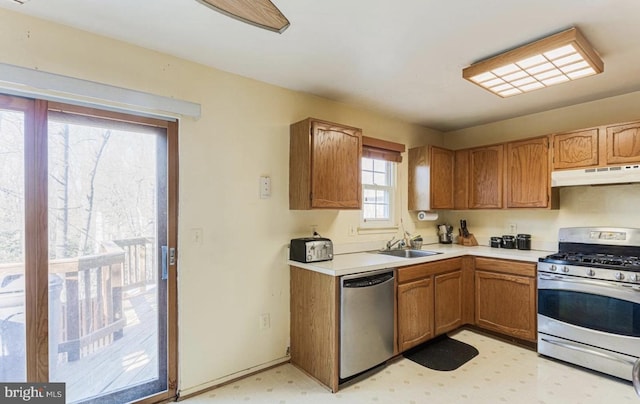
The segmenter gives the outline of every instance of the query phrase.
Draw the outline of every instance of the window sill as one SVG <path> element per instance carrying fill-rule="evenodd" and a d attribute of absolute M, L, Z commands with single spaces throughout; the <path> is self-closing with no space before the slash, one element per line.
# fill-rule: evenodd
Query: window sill
<path fill-rule="evenodd" d="M 358 227 L 357 232 L 359 235 L 378 234 L 386 234 L 397 233 L 399 226 L 390 226 L 386 227 Z"/>

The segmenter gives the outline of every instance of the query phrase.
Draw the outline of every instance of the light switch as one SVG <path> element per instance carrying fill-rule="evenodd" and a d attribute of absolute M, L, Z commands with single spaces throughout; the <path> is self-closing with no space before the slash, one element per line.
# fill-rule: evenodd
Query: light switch
<path fill-rule="evenodd" d="M 260 197 L 261 199 L 265 199 L 270 198 L 271 194 L 271 181 L 270 177 L 266 176 L 262 176 L 261 178 L 260 176 Z"/>
<path fill-rule="evenodd" d="M 201 245 L 203 241 L 202 239 L 203 237 L 203 229 L 201 228 L 193 228 L 191 229 L 190 230 L 190 237 L 193 244 L 197 245 Z"/>

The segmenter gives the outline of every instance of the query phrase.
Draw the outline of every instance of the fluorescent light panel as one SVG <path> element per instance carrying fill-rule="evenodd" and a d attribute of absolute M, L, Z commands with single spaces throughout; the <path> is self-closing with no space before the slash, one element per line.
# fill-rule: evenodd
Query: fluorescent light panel
<path fill-rule="evenodd" d="M 604 69 L 604 64 L 597 53 L 574 26 L 570 29 L 531 43 L 469 66 L 463 70 L 463 77 L 489 91 L 502 97 L 507 97 L 527 92 L 557 84 L 601 73 Z"/>

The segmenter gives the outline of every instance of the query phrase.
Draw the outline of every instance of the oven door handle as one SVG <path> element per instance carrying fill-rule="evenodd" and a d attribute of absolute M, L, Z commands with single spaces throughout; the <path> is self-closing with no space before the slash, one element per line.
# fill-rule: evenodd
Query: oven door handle
<path fill-rule="evenodd" d="M 620 284 L 611 282 L 558 275 L 538 274 L 538 289 L 552 289 L 569 290 L 579 292 L 589 293 L 617 298 L 635 303 L 638 303 L 640 288 L 631 287 L 626 284 Z"/>
<path fill-rule="evenodd" d="M 577 284 L 591 285 L 593 286 L 609 288 L 616 288 L 609 283 L 605 281 L 601 281 L 581 278 L 562 276 L 563 275 L 555 275 L 539 274 L 539 278 L 540 280 L 561 282 L 565 282 Z"/>
<path fill-rule="evenodd" d="M 629 365 L 633 365 L 638 363 L 638 361 L 631 360 L 611 354 L 582 347 L 582 346 L 568 342 L 563 342 L 552 340 L 542 337 L 541 340 L 547 343 L 554 345 L 559 346 L 563 348 L 570 349 L 609 359 L 622 363 Z"/>

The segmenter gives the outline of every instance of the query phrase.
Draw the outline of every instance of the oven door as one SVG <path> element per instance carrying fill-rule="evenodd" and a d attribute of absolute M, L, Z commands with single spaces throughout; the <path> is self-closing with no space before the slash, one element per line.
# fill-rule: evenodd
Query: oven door
<path fill-rule="evenodd" d="M 538 352 L 630 380 L 632 366 L 640 355 L 640 287 L 637 285 L 589 279 L 572 276 L 538 273 Z"/>

